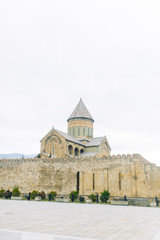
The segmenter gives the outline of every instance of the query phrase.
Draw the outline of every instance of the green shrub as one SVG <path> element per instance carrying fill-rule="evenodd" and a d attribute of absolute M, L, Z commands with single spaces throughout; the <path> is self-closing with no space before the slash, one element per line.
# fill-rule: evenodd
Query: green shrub
<path fill-rule="evenodd" d="M 31 199 L 35 199 L 35 196 L 36 198 L 39 194 L 39 192 L 35 190 L 33 191 L 32 191 L 30 195 Z"/>
<path fill-rule="evenodd" d="M 17 186 L 15 186 L 12 191 L 12 196 L 14 196 L 18 197 L 19 196 L 21 192 L 19 191 L 19 187 Z"/>
<path fill-rule="evenodd" d="M 58 194 L 54 191 L 52 191 L 50 192 L 51 196 L 51 200 L 55 200 L 55 198 L 57 195 Z"/>
<path fill-rule="evenodd" d="M 72 195 L 73 197 L 73 201 L 77 200 L 79 192 L 77 191 L 73 191 L 71 192 L 69 197 L 72 202 Z"/>
<path fill-rule="evenodd" d="M 106 202 L 108 201 L 110 194 L 108 190 L 104 190 L 104 192 L 102 192 L 100 198 L 101 202 L 107 203 Z"/>
<path fill-rule="evenodd" d="M 92 200 L 92 202 L 96 202 L 97 198 L 98 197 L 94 194 L 90 194 L 88 198 Z"/>
<path fill-rule="evenodd" d="M 40 198 L 44 200 L 46 195 L 44 191 L 43 191 L 39 193 L 39 196 L 42 197 Z"/>
<path fill-rule="evenodd" d="M 85 198 L 81 196 L 80 195 L 79 200 L 80 202 L 84 202 L 85 200 Z"/>
<path fill-rule="evenodd" d="M 4 197 L 5 190 L 3 189 L 1 189 L 0 192 L 0 197 Z"/>

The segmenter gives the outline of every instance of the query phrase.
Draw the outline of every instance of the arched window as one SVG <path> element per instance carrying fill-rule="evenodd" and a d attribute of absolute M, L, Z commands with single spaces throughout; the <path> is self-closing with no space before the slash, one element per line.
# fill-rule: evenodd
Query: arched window
<path fill-rule="evenodd" d="M 76 147 L 74 152 L 75 154 L 73 155 L 78 156 L 79 154 L 79 149 L 77 148 Z"/>
<path fill-rule="evenodd" d="M 74 146 L 70 145 L 68 147 L 68 153 L 71 155 L 73 155 L 73 147 Z"/>
<path fill-rule="evenodd" d="M 84 151 L 82 148 L 80 151 L 80 153 L 81 155 Z"/>

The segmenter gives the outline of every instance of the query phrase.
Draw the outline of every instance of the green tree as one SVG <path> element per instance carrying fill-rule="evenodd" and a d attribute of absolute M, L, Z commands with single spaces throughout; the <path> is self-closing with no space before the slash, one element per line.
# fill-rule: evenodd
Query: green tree
<path fill-rule="evenodd" d="M 91 198 L 92 202 L 96 202 L 97 198 L 98 197 L 94 194 L 90 194 L 89 197 L 90 200 Z"/>
<path fill-rule="evenodd" d="M 50 192 L 51 196 L 51 200 L 55 200 L 55 198 L 57 195 L 58 194 L 54 191 L 52 191 Z"/>
<path fill-rule="evenodd" d="M 73 191 L 71 192 L 69 197 L 72 202 L 73 199 L 73 201 L 77 200 L 79 192 L 77 191 Z"/>
<path fill-rule="evenodd" d="M 33 190 L 30 195 L 31 199 L 35 199 L 35 196 L 36 198 L 39 194 L 39 192 L 35 190 Z"/>
<path fill-rule="evenodd" d="M 4 197 L 5 190 L 3 189 L 1 189 L 0 192 L 0 197 Z"/>
<path fill-rule="evenodd" d="M 21 193 L 18 186 L 15 186 L 12 191 L 12 196 L 14 196 L 18 197 L 20 194 Z"/>
<path fill-rule="evenodd" d="M 104 190 L 104 192 L 102 192 L 100 198 L 101 202 L 107 203 L 106 202 L 108 201 L 110 194 L 108 190 Z"/>

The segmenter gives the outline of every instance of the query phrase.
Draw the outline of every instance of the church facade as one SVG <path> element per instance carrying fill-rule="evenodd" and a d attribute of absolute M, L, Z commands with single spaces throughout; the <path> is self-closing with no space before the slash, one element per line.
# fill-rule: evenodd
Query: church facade
<path fill-rule="evenodd" d="M 110 155 L 111 148 L 105 136 L 93 138 L 93 126 L 94 120 L 82 100 L 81 98 L 78 104 L 70 116 L 67 121 L 68 123 L 68 133 L 62 132 L 53 128 L 47 134 L 41 141 L 41 156 L 46 158 L 51 157 L 77 157 L 106 156 Z"/>

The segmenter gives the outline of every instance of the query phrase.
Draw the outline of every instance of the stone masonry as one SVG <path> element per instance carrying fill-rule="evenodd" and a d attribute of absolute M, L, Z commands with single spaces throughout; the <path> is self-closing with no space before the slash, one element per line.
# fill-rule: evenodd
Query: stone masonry
<path fill-rule="evenodd" d="M 72 158 L 50 159 L 43 159 L 37 158 L 33 159 L 9 160 L 0 160 L 0 189 L 2 188 L 12 190 L 14 186 L 19 185 L 20 191 L 25 193 L 35 190 L 48 192 L 55 191 L 62 194 L 68 194 L 74 190 L 79 190 L 79 194 L 87 195 L 93 193 L 100 193 L 104 190 L 108 189 L 112 196 L 122 196 L 126 195 L 132 197 L 153 197 L 157 196 L 160 197 L 160 168 L 144 159 L 143 157 L 138 154 L 129 155 L 122 155 L 102 157 Z M 78 174 L 79 178 L 76 178 Z"/>

